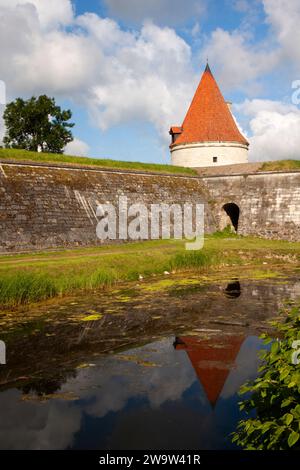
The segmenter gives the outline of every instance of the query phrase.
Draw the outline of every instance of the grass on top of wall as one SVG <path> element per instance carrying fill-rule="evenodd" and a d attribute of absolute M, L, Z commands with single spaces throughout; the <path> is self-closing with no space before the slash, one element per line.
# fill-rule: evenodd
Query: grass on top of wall
<path fill-rule="evenodd" d="M 71 155 L 38 152 L 33 152 L 25 150 L 15 149 L 6 149 L 0 148 L 0 159 L 8 159 L 20 161 L 27 161 L 43 163 L 58 163 L 88 166 L 95 166 L 100 168 L 143 171 L 149 172 L 166 173 L 182 175 L 188 175 L 192 176 L 198 175 L 196 171 L 190 168 L 186 168 L 170 165 L 149 163 L 122 161 L 108 159 L 104 159 L 70 156 Z"/>
<path fill-rule="evenodd" d="M 262 168 L 261 166 L 260 171 L 275 171 L 296 170 L 300 170 L 300 160 L 294 160 L 290 159 L 292 160 L 286 160 L 272 161 L 263 163 Z"/>
<path fill-rule="evenodd" d="M 184 241 L 168 240 L 160 240 L 110 246 L 64 250 L 57 252 L 29 253 L 25 254 L 0 256 L 0 308 L 7 309 L 46 300 L 54 297 L 71 295 L 77 292 L 86 292 L 109 288 L 117 283 L 127 281 L 137 281 L 141 276 L 145 279 L 153 275 L 163 275 L 164 271 L 172 272 L 197 271 L 203 271 L 214 268 L 238 266 L 239 271 L 243 265 L 256 267 L 266 263 L 271 267 L 272 262 L 286 267 L 291 259 L 292 267 L 296 266 L 300 258 L 300 243 L 267 240 L 243 237 L 221 239 L 215 235 L 206 237 L 204 248 L 199 251 L 185 251 Z"/>

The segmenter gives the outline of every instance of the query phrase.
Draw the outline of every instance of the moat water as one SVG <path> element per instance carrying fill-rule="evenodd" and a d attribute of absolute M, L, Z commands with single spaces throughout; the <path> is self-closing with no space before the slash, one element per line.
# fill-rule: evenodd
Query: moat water
<path fill-rule="evenodd" d="M 125 286 L 106 295 L 97 293 L 87 297 L 73 298 L 63 302 L 53 302 L 30 311 L 24 311 L 17 322 L 7 311 L 0 316 L 1 334 L 7 345 L 7 365 L 0 365 L 0 449 L 131 449 L 235 449 L 230 436 L 243 416 L 239 409 L 239 389 L 242 384 L 256 377 L 259 364 L 258 352 L 263 346 L 259 334 L 270 329 L 269 320 L 275 317 L 287 299 L 300 299 L 300 286 L 298 271 L 277 273 L 275 277 L 263 272 L 237 279 L 236 273 L 228 273 L 205 279 L 194 274 L 184 279 L 177 277 Z"/>

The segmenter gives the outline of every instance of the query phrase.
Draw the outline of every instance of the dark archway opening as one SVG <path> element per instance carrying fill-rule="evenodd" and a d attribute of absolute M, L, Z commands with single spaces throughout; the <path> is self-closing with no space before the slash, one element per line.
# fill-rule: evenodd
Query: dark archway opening
<path fill-rule="evenodd" d="M 233 226 L 236 232 L 237 232 L 238 228 L 238 226 L 240 211 L 239 207 L 234 203 L 228 203 L 223 206 L 223 209 L 226 213 L 230 219 Z"/>

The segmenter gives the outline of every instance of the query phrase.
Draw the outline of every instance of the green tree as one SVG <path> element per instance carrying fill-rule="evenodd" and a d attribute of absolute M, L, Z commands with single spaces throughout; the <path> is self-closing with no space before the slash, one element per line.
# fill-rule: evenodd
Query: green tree
<path fill-rule="evenodd" d="M 244 385 L 241 390 L 241 394 L 250 394 L 249 398 L 240 403 L 240 408 L 248 413 L 255 412 L 256 416 L 239 421 L 236 433 L 233 434 L 233 441 L 247 450 L 271 450 L 300 449 L 300 364 L 294 363 L 293 355 L 298 353 L 295 349 L 295 342 L 300 342 L 300 307 L 294 306 L 289 309 L 284 323 L 274 323 L 279 338 L 275 340 L 267 335 L 263 335 L 265 344 L 271 343 L 270 349 L 261 353 L 263 361 L 259 376 L 254 382 Z"/>
<path fill-rule="evenodd" d="M 56 153 L 62 153 L 66 144 L 73 140 L 71 129 L 75 124 L 68 122 L 72 115 L 71 110 L 63 110 L 55 104 L 55 100 L 45 95 L 37 97 L 33 97 L 27 100 L 19 98 L 7 105 L 3 116 L 6 128 L 6 134 L 3 140 L 6 148 L 16 148 L 37 151 Z"/>

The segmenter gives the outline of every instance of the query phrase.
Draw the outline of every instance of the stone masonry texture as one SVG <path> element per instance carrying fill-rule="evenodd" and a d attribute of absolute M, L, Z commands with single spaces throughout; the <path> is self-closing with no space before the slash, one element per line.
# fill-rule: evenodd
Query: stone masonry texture
<path fill-rule="evenodd" d="M 203 203 L 205 207 L 205 233 L 211 233 L 226 226 L 230 221 L 223 208 L 224 204 L 231 203 L 237 204 L 240 210 L 238 232 L 243 235 L 252 235 L 278 239 L 300 240 L 300 172 L 287 172 L 223 175 L 195 177 L 127 172 L 67 167 L 2 162 L 0 166 L 0 249 L 1 253 L 97 245 L 103 243 L 96 237 L 96 226 L 98 222 L 96 210 L 98 204 L 109 203 L 117 205 L 119 196 L 127 196 L 129 204 L 142 203 L 147 205 L 165 203 L 170 204 Z"/>
<path fill-rule="evenodd" d="M 196 178 L 151 174 L 119 172 L 49 166 L 1 163 L 0 168 L 0 230 L 1 235 L 0 252 L 9 252 L 28 251 L 66 247 L 90 246 L 103 244 L 96 236 L 96 227 L 98 222 L 96 211 L 98 204 L 104 204 L 109 203 L 117 205 L 119 196 L 127 196 L 129 205 L 136 203 L 144 203 L 149 209 L 151 204 L 157 204 L 164 203 L 181 205 L 185 202 L 196 204 L 205 204 L 205 228 L 208 233 L 215 230 L 212 214 L 207 203 L 207 197 L 204 186 L 200 179 Z"/>
<path fill-rule="evenodd" d="M 238 232 L 242 235 L 250 235 L 273 239 L 280 239 L 294 241 L 300 241 L 300 172 L 285 172 L 262 173 L 206 177 L 201 178 L 210 196 L 208 201 L 215 218 L 215 225 L 221 229 L 228 223 L 228 218 L 223 209 L 224 204 L 231 203 L 237 204 L 240 210 Z"/>

